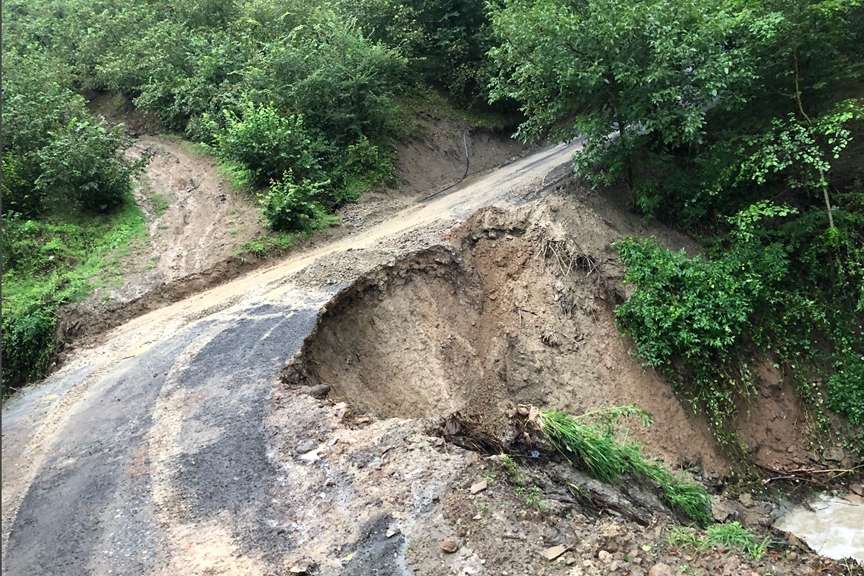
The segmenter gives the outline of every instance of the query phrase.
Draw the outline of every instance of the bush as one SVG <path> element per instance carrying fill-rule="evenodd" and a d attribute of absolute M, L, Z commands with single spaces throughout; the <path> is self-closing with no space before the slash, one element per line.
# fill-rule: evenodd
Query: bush
<path fill-rule="evenodd" d="M 762 305 L 766 288 L 763 274 L 758 262 L 741 261 L 736 255 L 706 262 L 698 256 L 690 260 L 684 252 L 674 253 L 661 247 L 655 239 L 643 240 L 625 239 L 616 245 L 621 258 L 628 265 L 625 280 L 638 286 L 632 297 L 616 309 L 616 317 L 620 327 L 635 340 L 637 354 L 649 366 L 657 368 L 669 379 L 678 394 L 692 401 L 695 409 L 704 411 L 718 440 L 729 449 L 735 450 L 739 443 L 728 426 L 735 413 L 734 396 L 738 393 L 748 394 L 752 385 L 744 352 L 756 308 Z M 768 261 L 783 261 L 775 256 Z"/>
<path fill-rule="evenodd" d="M 3 309 L 2 334 L 2 380 L 3 396 L 7 395 L 11 390 L 28 382 L 44 377 L 54 346 L 54 333 L 56 322 L 53 308 L 39 303 L 35 303 L 25 309 L 13 311 L 8 309 Z"/>
<path fill-rule="evenodd" d="M 80 208 L 93 212 L 105 212 L 123 203 L 132 188 L 132 177 L 142 165 L 126 161 L 119 154 L 128 144 L 119 126 L 108 131 L 104 122 L 97 124 L 90 120 L 73 119 L 68 125 L 53 133 L 53 140 L 38 153 L 41 165 L 41 174 L 34 183 L 35 187 L 43 196 L 45 204 L 54 209 Z"/>
<path fill-rule="evenodd" d="M 292 174 L 288 171 L 279 182 L 273 183 L 268 191 L 260 195 L 260 200 L 264 210 L 264 217 L 271 229 L 278 231 L 309 231 L 326 227 L 337 218 L 328 215 L 328 212 L 321 203 L 320 198 L 325 197 L 329 181 L 321 182 L 312 182 L 305 179 L 298 183 L 294 183 Z"/>
<path fill-rule="evenodd" d="M 4 53 L 3 98 L 3 209 L 34 217 L 53 210 L 72 211 L 79 209 L 97 212 L 104 212 L 120 204 L 131 190 L 132 177 L 140 166 L 123 158 L 120 154 L 128 144 L 119 126 L 109 131 L 104 123 L 98 123 L 90 117 L 82 97 L 63 85 L 69 81 L 67 70 L 40 53 L 21 54 L 13 50 Z"/>
<path fill-rule="evenodd" d="M 230 111 L 225 111 L 226 127 L 215 134 L 219 156 L 239 164 L 248 172 L 250 183 L 257 187 L 266 186 L 269 182 L 279 180 L 287 172 L 291 172 L 300 180 L 320 177 L 321 173 L 318 156 L 325 148 L 320 138 L 311 135 L 304 126 L 302 115 L 281 116 L 272 106 L 257 106 L 247 101 L 240 117 Z"/>
<path fill-rule="evenodd" d="M 393 159 L 393 154 L 385 152 L 379 147 L 373 144 L 364 136 L 357 143 L 347 146 L 346 152 L 338 165 L 335 169 L 333 178 L 335 182 L 333 200 L 337 205 L 349 202 L 355 202 L 375 184 L 381 182 L 389 186 L 396 186 Z"/>

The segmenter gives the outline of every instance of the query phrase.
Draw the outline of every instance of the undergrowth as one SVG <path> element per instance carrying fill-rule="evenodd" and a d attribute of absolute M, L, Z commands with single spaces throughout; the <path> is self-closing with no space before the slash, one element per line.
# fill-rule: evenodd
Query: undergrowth
<path fill-rule="evenodd" d="M 817 416 L 815 420 L 825 435 L 838 432 L 821 413 L 826 407 L 844 416 L 852 427 L 864 428 L 864 333 L 861 326 L 864 319 L 864 248 L 860 247 L 864 218 L 859 213 L 862 203 L 838 196 L 847 211 L 836 209 L 834 228 L 822 231 L 812 213 L 799 218 L 797 209 L 760 202 L 727 219 L 730 231 L 709 244 L 710 259 L 665 249 L 654 239 L 626 238 L 615 245 L 627 269 L 625 281 L 637 285 L 632 297 L 615 310 L 619 326 L 635 340 L 635 352 L 647 366 L 658 369 L 671 382 L 676 393 L 705 416 L 722 447 L 740 463 L 747 451 L 733 431 L 738 398 L 752 398 L 756 390 L 751 371 L 757 354 L 775 358 L 778 365 L 790 370 L 798 384 L 799 394 Z M 861 434 L 851 447 L 864 454 Z M 817 379 L 825 382 L 824 389 L 811 387 Z"/>
<path fill-rule="evenodd" d="M 55 312 L 62 304 L 84 300 L 95 288 L 114 287 L 121 279 L 120 258 L 129 252 L 135 240 L 145 235 L 145 221 L 142 213 L 130 198 L 117 213 L 92 215 L 87 214 L 55 215 L 46 220 L 27 219 L 18 214 L 8 214 L 3 217 L 2 388 L 4 397 L 15 388 L 45 375 L 53 351 L 56 322 Z"/>
<path fill-rule="evenodd" d="M 302 239 L 308 237 L 310 233 L 299 232 L 293 233 L 280 232 L 258 237 L 243 244 L 237 254 L 238 256 L 243 257 L 247 254 L 251 254 L 259 258 L 265 258 L 272 255 L 286 252 L 296 245 Z"/>
<path fill-rule="evenodd" d="M 543 431 L 555 448 L 571 463 L 584 466 L 591 476 L 603 482 L 612 483 L 628 473 L 647 480 L 660 487 L 668 503 L 673 509 L 682 513 L 701 526 L 707 526 L 712 520 L 710 500 L 706 491 L 699 485 L 688 483 L 674 475 L 659 463 L 648 461 L 636 442 L 619 443 L 613 436 L 615 420 L 625 416 L 640 416 L 645 424 L 650 424 L 650 419 L 646 412 L 631 406 L 626 406 L 589 414 L 576 418 L 560 412 L 541 412 L 540 417 Z M 601 424 L 581 423 L 588 419 L 596 419 L 601 418 Z"/>

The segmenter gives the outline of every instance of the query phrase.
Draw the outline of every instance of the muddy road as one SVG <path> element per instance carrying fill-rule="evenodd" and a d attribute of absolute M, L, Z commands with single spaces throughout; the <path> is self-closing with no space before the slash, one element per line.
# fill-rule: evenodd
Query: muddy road
<path fill-rule="evenodd" d="M 274 456 L 273 426 L 268 426 L 279 373 L 312 330 L 320 310 L 355 272 L 378 264 L 406 246 L 423 247 L 483 206 L 513 206 L 537 195 L 542 188 L 565 173 L 576 145 L 562 145 L 523 159 L 402 212 L 376 226 L 138 318 L 108 333 L 99 347 L 77 351 L 61 371 L 12 398 L 3 408 L 2 435 L 3 573 L 11 575 L 108 574 L 280 574 L 286 572 L 286 558 L 303 546 L 291 528 L 298 495 L 305 495 L 299 468 Z M 293 422 L 326 428 L 320 405 L 305 406 L 300 398 L 292 404 Z M 405 543 L 402 536 L 383 544 L 373 542 L 374 525 L 358 537 L 382 558 L 390 558 Z M 297 443 L 288 425 L 280 442 Z M 393 565 L 389 573 L 402 573 L 408 568 Z"/>

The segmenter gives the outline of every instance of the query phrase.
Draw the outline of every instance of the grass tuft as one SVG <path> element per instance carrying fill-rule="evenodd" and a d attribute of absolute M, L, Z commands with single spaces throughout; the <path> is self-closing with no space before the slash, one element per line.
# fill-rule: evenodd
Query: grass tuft
<path fill-rule="evenodd" d="M 619 407 L 612 411 L 606 411 L 605 430 L 593 424 L 582 424 L 575 418 L 561 412 L 540 412 L 543 431 L 555 448 L 573 465 L 574 460 L 584 466 L 592 477 L 607 483 L 614 482 L 627 472 L 647 479 L 658 485 L 664 494 L 669 505 L 703 527 L 712 523 L 711 504 L 707 493 L 701 486 L 683 481 L 658 463 L 647 461 L 636 442 L 621 444 L 613 438 L 614 421 L 622 417 L 633 415 L 642 416 L 644 421 L 649 422 L 646 413 L 634 407 Z M 582 417 L 596 416 L 593 412 Z"/>
<path fill-rule="evenodd" d="M 700 536 L 697 531 L 689 528 L 679 527 L 673 527 L 667 537 L 667 542 L 672 546 L 692 548 L 696 550 L 702 550 L 715 546 L 740 550 L 758 560 L 764 556 L 770 542 L 769 538 L 760 539 L 737 522 L 725 524 L 719 524 L 708 528 L 704 536 Z"/>

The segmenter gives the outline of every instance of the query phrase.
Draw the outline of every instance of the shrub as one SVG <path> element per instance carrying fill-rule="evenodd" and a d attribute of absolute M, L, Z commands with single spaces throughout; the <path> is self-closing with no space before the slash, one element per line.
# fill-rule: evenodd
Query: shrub
<path fill-rule="evenodd" d="M 285 173 L 291 171 L 298 180 L 321 177 L 318 155 L 326 148 L 321 140 L 305 128 L 302 115 L 281 116 L 272 106 L 256 106 L 247 100 L 239 117 L 231 111 L 225 111 L 226 127 L 215 135 L 219 155 L 226 159 L 239 164 L 248 171 L 250 183 L 258 187 L 266 186 L 270 181 L 279 180 Z"/>
<path fill-rule="evenodd" d="M 126 161 L 118 153 L 128 145 L 119 125 L 108 131 L 104 122 L 97 124 L 89 120 L 74 119 L 65 126 L 52 134 L 53 140 L 38 153 L 41 166 L 41 173 L 34 183 L 35 188 L 42 194 L 46 205 L 56 210 L 78 207 L 91 212 L 105 212 L 123 203 L 127 195 L 131 192 L 132 177 L 142 165 Z"/>
<path fill-rule="evenodd" d="M 735 412 L 734 397 L 736 393 L 748 393 L 751 385 L 748 366 L 742 353 L 746 335 L 751 329 L 751 315 L 763 301 L 765 286 L 758 262 L 742 262 L 736 255 L 705 262 L 699 255 L 690 260 L 683 251 L 674 253 L 661 247 L 655 239 L 639 240 L 627 238 L 615 245 L 627 267 L 625 281 L 636 284 L 637 288 L 630 300 L 617 307 L 616 316 L 619 325 L 635 342 L 637 354 L 647 366 L 658 368 L 671 382 L 677 393 L 694 403 L 694 408 L 705 411 L 712 429 L 720 442 L 728 448 L 734 448 L 739 444 L 728 426 Z"/>
<path fill-rule="evenodd" d="M 260 195 L 260 200 L 264 210 L 264 217 L 271 229 L 278 231 L 309 231 L 326 227 L 336 218 L 330 215 L 319 200 L 325 196 L 329 181 L 321 182 L 312 182 L 305 179 L 298 183 L 294 183 L 292 173 L 287 171 L 281 180 L 272 184 L 267 192 Z"/>
<path fill-rule="evenodd" d="M 53 308 L 39 303 L 34 303 L 25 309 L 14 311 L 4 308 L 2 326 L 2 387 L 4 396 L 13 389 L 26 383 L 44 376 L 54 347 L 54 333 L 56 322 Z"/>

